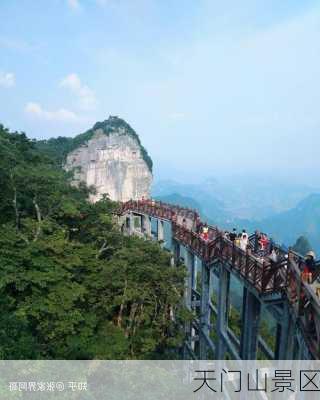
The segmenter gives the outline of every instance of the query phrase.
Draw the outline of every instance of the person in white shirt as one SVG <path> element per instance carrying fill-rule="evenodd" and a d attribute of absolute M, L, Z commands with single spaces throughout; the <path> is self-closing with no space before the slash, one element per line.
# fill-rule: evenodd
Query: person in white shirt
<path fill-rule="evenodd" d="M 247 232 L 246 234 L 246 230 L 243 229 L 240 240 L 240 248 L 244 251 L 246 251 L 247 247 L 249 243 L 249 238 Z"/>

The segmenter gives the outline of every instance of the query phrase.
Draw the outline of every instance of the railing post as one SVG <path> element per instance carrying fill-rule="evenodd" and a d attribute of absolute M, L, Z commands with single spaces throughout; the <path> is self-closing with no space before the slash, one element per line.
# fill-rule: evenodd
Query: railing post
<path fill-rule="evenodd" d="M 210 307 L 209 303 L 210 299 L 210 269 L 206 263 L 202 261 L 201 269 L 202 267 L 201 275 L 202 279 L 201 300 L 201 307 L 200 326 L 201 332 L 199 333 L 200 345 L 200 359 L 203 360 L 207 359 L 207 344 L 204 335 L 208 336 L 210 331 Z"/>
<path fill-rule="evenodd" d="M 216 352 L 215 356 L 217 360 L 225 359 L 225 354 L 226 348 L 224 343 L 223 334 L 227 335 L 228 316 L 229 300 L 230 276 L 230 272 L 224 268 L 223 264 L 220 264 L 219 279 L 218 307 L 217 318 L 217 333 Z"/>
<path fill-rule="evenodd" d="M 246 288 L 244 288 L 243 295 L 242 323 L 241 339 L 240 344 L 240 355 L 241 359 L 248 360 L 252 360 L 256 359 L 257 354 L 258 342 L 258 334 L 260 318 L 261 309 L 261 305 L 259 300 Z"/>

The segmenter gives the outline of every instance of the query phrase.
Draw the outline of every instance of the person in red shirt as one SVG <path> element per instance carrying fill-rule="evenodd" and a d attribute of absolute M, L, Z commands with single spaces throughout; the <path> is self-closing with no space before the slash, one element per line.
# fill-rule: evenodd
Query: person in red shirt
<path fill-rule="evenodd" d="M 260 249 L 263 253 L 264 252 L 266 251 L 269 243 L 269 241 L 266 235 L 262 234 L 260 240 L 259 239 Z"/>
<path fill-rule="evenodd" d="M 208 240 L 209 234 L 209 228 L 207 224 L 205 223 L 203 227 L 202 228 L 202 237 L 204 240 Z"/>
<path fill-rule="evenodd" d="M 315 268 L 316 264 L 315 263 L 315 259 L 316 257 L 314 252 L 312 251 L 308 251 L 305 257 L 305 262 L 303 270 L 303 280 L 304 280 L 308 283 L 312 283 L 313 278 L 313 273 L 315 272 Z"/>

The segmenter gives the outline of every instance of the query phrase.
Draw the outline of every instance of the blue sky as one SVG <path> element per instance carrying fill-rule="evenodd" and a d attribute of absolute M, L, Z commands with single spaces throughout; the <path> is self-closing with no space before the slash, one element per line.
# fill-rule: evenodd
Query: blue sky
<path fill-rule="evenodd" d="M 63 135 L 71 136 L 89 129 L 96 121 L 106 119 L 110 114 L 122 117 L 135 129 L 154 160 L 156 176 L 163 178 L 175 177 L 184 180 L 227 174 L 252 173 L 290 177 L 292 181 L 316 176 L 320 166 L 320 129 L 320 5 L 318 1 L 306 0 L 197 0 L 52 0 L 48 1 L 16 0 L 1 0 L 0 5 L 0 121 L 12 129 L 25 131 L 29 137 L 40 138 Z"/>

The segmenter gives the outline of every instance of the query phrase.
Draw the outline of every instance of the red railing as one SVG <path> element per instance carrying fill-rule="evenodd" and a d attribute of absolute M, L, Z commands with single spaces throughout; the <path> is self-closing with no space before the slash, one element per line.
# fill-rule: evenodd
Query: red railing
<path fill-rule="evenodd" d="M 150 200 L 143 201 L 130 201 L 123 204 L 119 212 L 121 215 L 126 211 L 134 211 L 146 214 L 153 217 L 172 221 L 173 237 L 182 244 L 190 248 L 195 254 L 206 262 L 210 263 L 217 259 L 226 262 L 245 279 L 254 286 L 259 293 L 269 293 L 282 291 L 287 286 L 287 267 L 283 262 L 284 257 L 279 257 L 279 262 L 273 263 L 266 258 L 261 260 L 252 253 L 254 245 L 251 245 L 246 252 L 241 249 L 229 240 L 223 237 L 223 232 L 216 227 L 209 226 L 209 240 L 204 240 L 197 231 L 197 224 L 201 223 L 198 213 L 193 210 Z M 191 220 L 193 228 L 192 230 L 182 224 L 184 220 L 187 220 L 185 225 Z M 253 239 L 251 235 L 250 243 Z"/>

